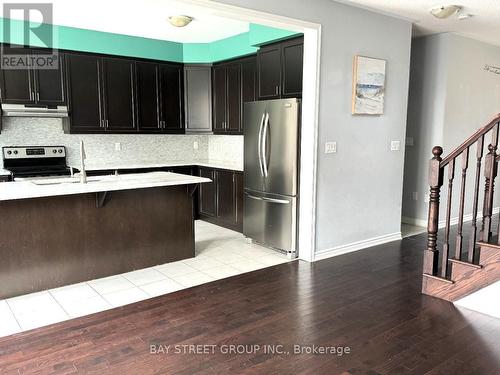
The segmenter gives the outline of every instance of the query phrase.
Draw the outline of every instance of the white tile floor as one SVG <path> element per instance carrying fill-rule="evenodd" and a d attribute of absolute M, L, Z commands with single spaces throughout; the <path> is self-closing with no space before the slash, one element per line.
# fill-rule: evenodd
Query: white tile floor
<path fill-rule="evenodd" d="M 455 302 L 455 306 L 461 307 L 478 312 L 500 319 L 500 299 L 497 297 L 500 296 L 500 281 L 495 283 L 484 288 L 461 299 Z"/>
<path fill-rule="evenodd" d="M 166 264 L 122 274 L 13 298 L 0 301 L 0 337 L 58 322 L 98 312 L 220 279 L 290 261 L 287 257 L 269 249 L 247 242 L 241 234 L 230 230 L 197 220 L 195 228 L 196 238 L 196 258 Z"/>

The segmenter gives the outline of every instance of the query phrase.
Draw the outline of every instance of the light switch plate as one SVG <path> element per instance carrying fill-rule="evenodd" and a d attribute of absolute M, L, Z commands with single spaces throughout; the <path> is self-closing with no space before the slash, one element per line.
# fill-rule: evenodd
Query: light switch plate
<path fill-rule="evenodd" d="M 114 145 L 115 147 L 115 151 L 121 151 L 122 149 L 121 144 L 120 142 L 116 142 Z"/>
<path fill-rule="evenodd" d="M 325 142 L 325 154 L 336 153 L 337 151 L 337 146 L 336 142 Z"/>
<path fill-rule="evenodd" d="M 391 141 L 391 151 L 398 151 L 400 150 L 400 146 L 401 142 L 399 141 Z"/>
<path fill-rule="evenodd" d="M 198 141 L 194 141 L 193 144 L 193 149 L 197 150 L 199 148 L 199 144 Z"/>

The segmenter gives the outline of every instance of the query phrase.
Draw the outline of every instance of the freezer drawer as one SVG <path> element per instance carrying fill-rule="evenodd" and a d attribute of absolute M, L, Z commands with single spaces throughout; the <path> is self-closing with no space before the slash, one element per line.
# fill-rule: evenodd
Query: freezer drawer
<path fill-rule="evenodd" d="M 244 197 L 244 212 L 243 231 L 244 235 L 255 241 L 271 247 L 289 252 L 296 252 L 296 198 L 292 197 L 245 190 Z"/>

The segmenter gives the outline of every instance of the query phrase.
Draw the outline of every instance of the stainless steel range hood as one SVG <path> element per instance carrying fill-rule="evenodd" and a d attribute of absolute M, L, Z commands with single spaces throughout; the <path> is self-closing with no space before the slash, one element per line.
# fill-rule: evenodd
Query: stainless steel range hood
<path fill-rule="evenodd" d="M 67 117 L 68 113 L 67 106 L 56 106 L 56 107 L 24 105 L 16 104 L 2 104 L 2 115 L 8 117 L 33 117 L 56 118 L 60 118 Z"/>

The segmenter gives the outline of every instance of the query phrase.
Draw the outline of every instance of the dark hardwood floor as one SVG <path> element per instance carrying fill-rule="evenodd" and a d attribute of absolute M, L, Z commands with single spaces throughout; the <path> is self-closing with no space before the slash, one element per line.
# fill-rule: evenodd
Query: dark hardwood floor
<path fill-rule="evenodd" d="M 98 374 L 351 374 L 498 374 L 500 367 L 500 321 L 481 314 L 455 308 L 453 304 L 421 294 L 422 251 L 425 246 L 425 234 L 314 263 L 293 262 L 218 281 L 112 310 L 0 339 L 0 374 L 68 374 L 75 373 Z M 287 351 L 295 344 L 305 345 L 348 346 L 351 353 L 340 356 L 334 354 L 265 354 L 263 350 L 239 355 L 222 353 L 220 349 L 230 344 L 243 345 L 283 345 Z M 150 354 L 151 345 L 178 345 L 182 344 L 218 345 L 213 354 Z"/>

